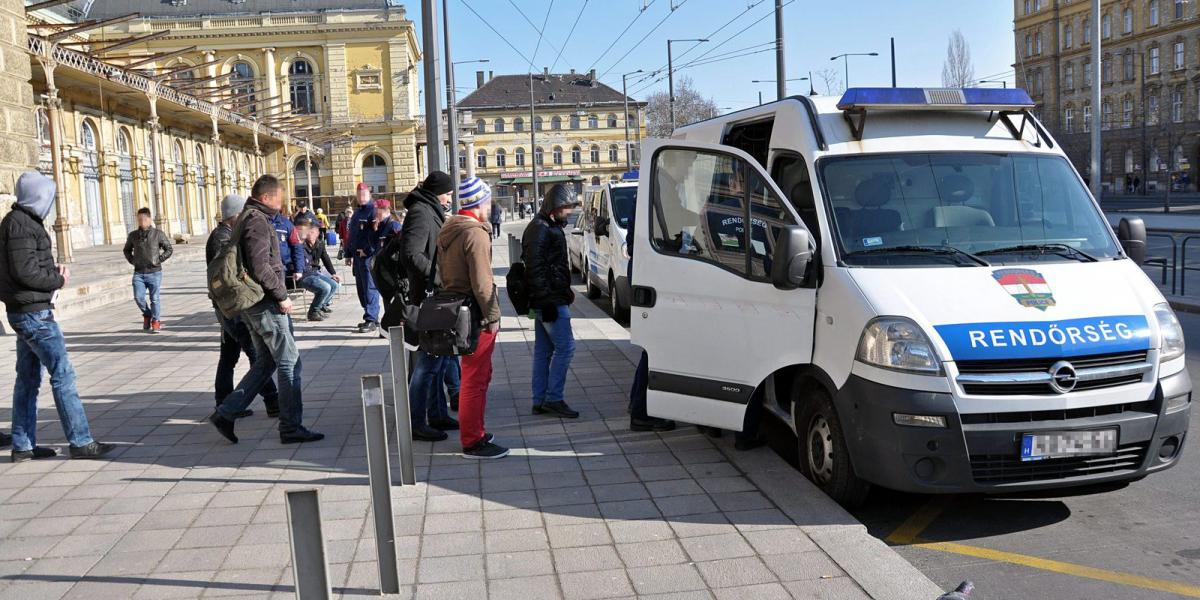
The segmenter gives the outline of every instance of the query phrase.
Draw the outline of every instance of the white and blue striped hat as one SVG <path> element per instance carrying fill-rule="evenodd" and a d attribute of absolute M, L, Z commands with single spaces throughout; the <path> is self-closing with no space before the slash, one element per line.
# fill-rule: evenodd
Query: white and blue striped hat
<path fill-rule="evenodd" d="M 471 209 L 477 207 L 491 199 L 491 191 L 489 185 L 477 177 L 468 177 L 463 179 L 459 187 L 459 192 L 460 208 L 465 209 Z"/>

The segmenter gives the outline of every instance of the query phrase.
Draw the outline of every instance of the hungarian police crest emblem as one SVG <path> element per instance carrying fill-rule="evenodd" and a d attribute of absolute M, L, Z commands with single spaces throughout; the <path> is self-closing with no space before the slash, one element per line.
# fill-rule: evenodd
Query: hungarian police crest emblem
<path fill-rule="evenodd" d="M 1052 292 L 1044 277 L 1038 272 L 1031 269 L 1001 269 L 992 272 L 992 276 L 1020 305 L 1044 311 L 1055 304 Z"/>

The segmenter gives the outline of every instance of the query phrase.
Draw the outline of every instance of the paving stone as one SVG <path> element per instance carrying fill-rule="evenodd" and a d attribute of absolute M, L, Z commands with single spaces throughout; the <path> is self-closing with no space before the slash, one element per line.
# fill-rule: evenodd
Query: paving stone
<path fill-rule="evenodd" d="M 552 559 L 550 551 L 540 550 L 534 551 L 498 553 L 490 553 L 486 555 L 487 574 L 489 579 L 504 579 L 518 577 L 527 577 L 539 575 L 552 575 L 555 571 L 555 563 Z"/>
<path fill-rule="evenodd" d="M 616 549 L 626 566 L 630 568 L 677 564 L 688 562 L 689 558 L 677 541 L 673 539 L 666 540 L 638 542 L 617 545 Z"/>
<path fill-rule="evenodd" d="M 559 573 L 566 573 L 601 570 L 619 569 L 625 566 L 612 546 L 592 546 L 565 548 L 558 548 L 553 551 L 555 567 Z"/>
<path fill-rule="evenodd" d="M 682 538 L 681 543 L 693 561 L 698 562 L 721 559 L 742 557 L 754 555 L 754 551 L 746 541 L 737 533 L 709 536 Z"/>
<path fill-rule="evenodd" d="M 545 550 L 549 549 L 546 530 L 540 529 L 524 529 L 493 531 L 486 532 L 486 549 L 488 553 L 495 553 L 516 552 L 532 550 Z"/>
<path fill-rule="evenodd" d="M 484 541 L 484 535 L 482 531 L 438 534 L 427 534 L 421 537 L 421 555 L 427 557 L 451 556 L 467 554 L 478 554 L 482 552 Z"/>
<path fill-rule="evenodd" d="M 484 528 L 490 531 L 539 527 L 542 525 L 542 515 L 538 511 L 522 509 L 487 511 L 483 515 Z"/>
<path fill-rule="evenodd" d="M 627 569 L 628 573 L 636 591 L 640 595 L 705 589 L 706 586 L 693 564 L 680 564 Z"/>
<path fill-rule="evenodd" d="M 523 577 L 508 579 L 493 579 L 488 582 L 489 592 L 488 596 L 489 600 L 560 600 L 561 598 L 555 578 L 551 576 L 541 576 L 537 577 Z"/>
<path fill-rule="evenodd" d="M 633 595 L 633 588 L 625 571 L 620 569 L 562 574 L 558 577 L 564 597 L 568 600 L 589 600 L 629 596 Z"/>
<path fill-rule="evenodd" d="M 587 523 L 589 524 L 554 526 L 550 526 L 546 529 L 550 544 L 554 548 L 561 548 L 585 546 L 594 546 L 611 543 L 612 539 L 606 526 L 602 523 Z"/>
<path fill-rule="evenodd" d="M 792 596 L 783 585 L 776 583 L 765 583 L 767 584 L 733 587 L 715 590 L 716 600 L 792 600 Z"/>
<path fill-rule="evenodd" d="M 792 554 L 820 550 L 798 527 L 789 529 L 782 529 L 744 532 L 743 535 L 759 555 Z"/>
<path fill-rule="evenodd" d="M 487 587 L 485 581 L 474 581 L 453 582 L 445 583 L 425 583 L 417 585 L 415 589 L 415 599 L 420 600 L 477 600 L 487 597 Z"/>
<path fill-rule="evenodd" d="M 719 588 L 752 585 L 775 582 L 777 577 L 756 557 L 751 556 L 742 558 L 726 559 L 695 563 L 705 581 L 711 588 Z"/>
<path fill-rule="evenodd" d="M 481 580 L 485 579 L 484 559 L 482 554 L 474 555 L 448 557 L 426 558 L 419 559 L 417 577 L 419 583 L 431 583 L 457 581 Z"/>

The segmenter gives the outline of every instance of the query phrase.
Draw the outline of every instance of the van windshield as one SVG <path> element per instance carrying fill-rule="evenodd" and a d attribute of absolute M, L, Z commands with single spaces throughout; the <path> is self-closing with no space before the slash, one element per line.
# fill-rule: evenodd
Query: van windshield
<path fill-rule="evenodd" d="M 875 266 L 948 265 L 969 266 L 1047 261 L 1089 261 L 1109 259 L 1121 256 L 1110 229 L 1070 165 L 1062 157 L 1030 154 L 966 153 L 900 153 L 825 158 L 819 164 L 822 185 L 833 211 L 831 216 L 846 264 Z"/>
<path fill-rule="evenodd" d="M 625 187 L 616 187 L 610 188 L 610 196 L 612 203 L 613 217 L 617 225 L 622 229 L 628 229 L 630 218 L 633 212 L 637 194 L 637 189 L 634 185 Z"/>

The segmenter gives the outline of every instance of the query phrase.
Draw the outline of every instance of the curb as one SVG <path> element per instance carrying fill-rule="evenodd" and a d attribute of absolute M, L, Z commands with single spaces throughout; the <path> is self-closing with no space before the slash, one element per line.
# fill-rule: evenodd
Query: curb
<path fill-rule="evenodd" d="M 1172 309 L 1178 312 L 1182 312 L 1192 314 L 1200 314 L 1200 300 L 1193 300 L 1176 297 L 1167 296 L 1168 302 Z"/>

